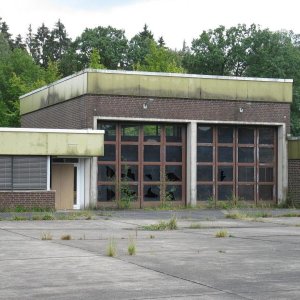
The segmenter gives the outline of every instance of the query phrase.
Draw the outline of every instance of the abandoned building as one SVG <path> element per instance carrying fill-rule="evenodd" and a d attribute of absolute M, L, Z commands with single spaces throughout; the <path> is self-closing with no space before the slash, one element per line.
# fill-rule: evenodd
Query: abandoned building
<path fill-rule="evenodd" d="M 54 195 L 48 205 L 61 209 L 83 208 L 91 206 L 104 207 L 115 207 L 123 196 L 129 197 L 132 207 L 138 208 L 161 205 L 165 201 L 170 201 L 175 205 L 195 205 L 212 201 L 226 201 L 234 199 L 254 204 L 263 203 L 281 203 L 287 200 L 288 193 L 300 193 L 297 188 L 300 162 L 297 151 L 298 141 L 293 141 L 293 149 L 288 150 L 288 140 L 290 129 L 290 109 L 293 81 L 289 79 L 270 79 L 141 72 L 98 70 L 88 69 L 22 96 L 20 100 L 21 126 L 27 130 L 58 130 L 74 132 L 80 135 L 96 132 L 99 143 L 91 142 L 91 150 L 86 143 L 85 152 L 71 155 L 66 148 L 59 152 L 44 152 L 48 181 L 40 185 L 28 186 L 30 193 L 40 193 L 45 190 Z M 7 186 L 0 182 L 0 199 L 7 193 L 21 193 L 12 185 Z M 4 166 L 5 156 L 0 157 L 0 174 Z M 17 155 L 33 155 L 29 148 L 23 153 L 18 151 Z M 58 200 L 65 197 L 74 199 L 70 201 Z M 76 145 L 88 142 L 77 140 Z M 22 185 L 23 195 L 28 190 Z M 0 149 L 1 156 L 7 154 Z"/>

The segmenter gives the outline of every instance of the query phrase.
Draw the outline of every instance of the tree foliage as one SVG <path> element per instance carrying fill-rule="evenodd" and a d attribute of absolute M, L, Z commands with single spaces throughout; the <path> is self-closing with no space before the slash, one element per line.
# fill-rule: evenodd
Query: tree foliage
<path fill-rule="evenodd" d="M 149 51 L 150 51 L 146 56 L 144 60 L 144 64 L 143 65 L 137 64 L 135 68 L 137 70 L 142 71 L 159 72 L 180 73 L 184 73 L 185 71 L 179 64 L 178 56 L 173 52 L 170 50 L 163 47 L 156 45 L 153 41 L 150 45 Z"/>
<path fill-rule="evenodd" d="M 181 72 L 201 74 L 278 78 L 290 78 L 294 80 L 293 101 L 291 108 L 291 115 L 292 133 L 300 136 L 300 36 L 289 31 L 274 32 L 267 29 L 263 29 L 254 24 L 248 27 L 242 24 L 228 28 L 221 26 L 203 32 L 193 40 L 189 47 L 184 40 L 182 50 L 176 51 L 168 49 L 162 36 L 156 39 L 146 24 L 141 31 L 128 40 L 124 31 L 110 26 L 106 27 L 86 28 L 73 42 L 69 37 L 64 25 L 60 19 L 50 28 L 43 24 L 34 31 L 30 25 L 25 41 L 19 34 L 14 39 L 10 32 L 8 24 L 0 18 L 0 126 L 16 126 L 19 122 L 18 111 L 19 107 L 18 96 L 43 85 L 48 84 L 62 77 L 70 75 L 87 67 L 100 69 L 101 68 L 151 71 L 160 72 Z"/>
<path fill-rule="evenodd" d="M 129 43 L 128 58 L 128 69 L 133 69 L 138 65 L 145 65 L 146 63 L 145 59 L 146 57 L 150 52 L 151 45 L 156 42 L 155 41 L 152 32 L 149 30 L 147 25 L 145 24 L 142 31 L 137 34 L 131 39 Z"/>
<path fill-rule="evenodd" d="M 77 49 L 80 53 L 80 60 L 84 67 L 88 66 L 91 53 L 96 48 L 99 52 L 103 65 L 110 69 L 124 68 L 126 64 L 126 56 L 128 47 L 128 43 L 124 30 L 119 30 L 110 26 L 104 27 L 99 26 L 93 29 L 86 29 L 76 41 Z"/>

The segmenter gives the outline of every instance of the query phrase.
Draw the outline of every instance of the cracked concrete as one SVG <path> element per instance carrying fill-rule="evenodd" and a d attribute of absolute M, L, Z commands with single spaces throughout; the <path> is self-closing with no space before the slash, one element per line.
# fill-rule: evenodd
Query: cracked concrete
<path fill-rule="evenodd" d="M 93 220 L 51 221 L 0 221 L 0 299 L 194 299 L 300 299 L 299 279 L 300 275 L 300 227 L 296 226 L 300 223 L 300 218 L 265 218 L 259 222 L 225 219 L 222 212 L 185 211 L 177 212 L 179 229 L 174 231 L 147 231 L 139 229 L 142 225 L 155 223 L 163 219 L 167 220 L 173 213 L 163 212 L 126 211 L 113 213 L 108 217 L 100 216 Z M 117 245 L 117 257 L 112 258 L 105 255 L 109 238 L 114 238 Z M 127 255 L 127 248 L 130 238 L 136 239 L 137 254 L 132 256 Z M 221 228 L 226 228 L 231 237 L 215 239 L 215 233 Z M 53 239 L 44 241 L 40 238 L 44 232 L 49 232 Z M 61 236 L 67 234 L 72 236 L 72 240 L 61 240 Z M 201 228 L 191 229 L 190 224 L 200 224 Z"/>

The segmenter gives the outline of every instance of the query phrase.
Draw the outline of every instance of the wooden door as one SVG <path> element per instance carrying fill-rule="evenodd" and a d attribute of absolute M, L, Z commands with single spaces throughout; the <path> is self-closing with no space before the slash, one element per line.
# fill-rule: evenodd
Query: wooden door
<path fill-rule="evenodd" d="M 60 210 L 63 209 L 73 209 L 74 197 L 74 164 L 52 164 L 52 190 L 56 190 L 55 197 L 55 208 Z"/>

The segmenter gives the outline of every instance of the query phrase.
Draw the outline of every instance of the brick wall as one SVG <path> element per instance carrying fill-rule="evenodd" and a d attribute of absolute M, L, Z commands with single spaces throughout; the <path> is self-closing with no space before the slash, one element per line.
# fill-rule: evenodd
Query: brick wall
<path fill-rule="evenodd" d="M 84 95 L 84 96 L 45 108 L 35 112 L 22 116 L 21 121 L 22 127 L 63 128 L 93 128 L 93 116 L 143 118 L 170 119 L 183 119 L 211 121 L 253 122 L 282 123 L 287 123 L 287 132 L 289 132 L 290 114 L 290 105 L 286 103 L 254 102 L 236 101 L 206 100 L 154 98 L 154 101 L 148 102 L 148 109 L 143 109 L 143 104 L 150 98 L 146 97 L 112 96 L 99 95 Z M 241 114 L 240 108 L 244 109 Z"/>
<path fill-rule="evenodd" d="M 293 202 L 298 204 L 299 206 L 300 204 L 300 159 L 290 159 L 288 162 L 288 188 L 289 196 Z"/>
<path fill-rule="evenodd" d="M 78 129 L 87 128 L 86 121 L 85 107 L 85 103 L 84 98 L 76 98 L 72 100 L 66 101 L 59 104 L 47 107 L 47 108 L 36 111 L 23 116 L 21 116 L 21 127 L 30 128 L 45 128 L 68 129 Z"/>
<path fill-rule="evenodd" d="M 0 210 L 10 209 L 18 206 L 21 207 L 30 209 L 35 208 L 42 208 L 55 209 L 55 191 L 21 191 L 17 192 L 13 191 L 0 191 Z"/>

